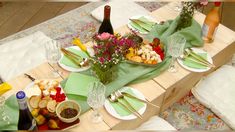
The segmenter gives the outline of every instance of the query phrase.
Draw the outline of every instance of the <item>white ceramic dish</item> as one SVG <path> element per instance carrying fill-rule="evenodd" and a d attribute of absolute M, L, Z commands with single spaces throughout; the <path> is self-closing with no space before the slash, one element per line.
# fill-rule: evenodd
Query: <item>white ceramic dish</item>
<path fill-rule="evenodd" d="M 186 65 L 184 65 L 183 60 L 179 59 L 177 59 L 178 63 L 184 68 L 190 71 L 195 72 L 204 72 L 210 70 L 210 67 L 208 67 L 204 69 L 199 69 L 190 67 Z M 207 59 L 206 57 L 207 61 L 208 61 L 213 64 L 213 61 L 210 55 L 205 51 L 201 49 L 196 48 L 192 48 L 192 50 L 196 53 L 207 53 Z"/>
<path fill-rule="evenodd" d="M 79 116 L 81 112 L 81 108 L 79 104 L 75 101 L 71 100 L 66 100 L 64 101 L 59 103 L 56 108 L 56 114 L 60 120 L 66 123 L 70 123 L 73 122 L 78 119 Z M 77 115 L 71 118 L 65 118 L 61 117 L 60 112 L 67 108 L 72 108 L 77 110 L 78 111 Z"/>
<path fill-rule="evenodd" d="M 130 22 L 132 21 L 128 20 L 128 24 L 127 25 L 129 29 L 130 27 L 130 29 L 135 31 L 141 34 L 148 34 L 148 32 L 142 32 L 135 28 L 130 25 Z M 149 16 L 144 16 L 145 18 L 153 22 L 160 23 L 157 21 L 153 18 Z M 137 19 L 143 16 L 144 15 L 139 15 L 135 16 L 129 18 L 131 19 Z"/>
<path fill-rule="evenodd" d="M 104 106 L 108 113 L 110 114 L 116 118 L 124 120 L 130 120 L 135 119 L 138 117 L 133 114 L 126 116 L 120 116 L 112 106 L 108 99 L 106 99 L 105 102 Z M 145 100 L 145 96 L 140 92 L 137 90 L 130 87 L 125 87 L 120 90 L 123 91 L 124 91 L 128 89 L 131 89 L 132 91 L 135 95 L 137 97 L 141 99 Z M 144 105 L 138 112 L 142 115 L 145 111 L 147 106 L 145 103 Z"/>

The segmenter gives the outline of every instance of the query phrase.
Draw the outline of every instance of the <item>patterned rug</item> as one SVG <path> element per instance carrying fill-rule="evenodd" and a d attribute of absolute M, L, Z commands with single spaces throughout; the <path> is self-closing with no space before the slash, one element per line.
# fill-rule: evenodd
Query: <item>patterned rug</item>
<path fill-rule="evenodd" d="M 192 94 L 191 92 L 184 97 L 180 100 L 174 104 L 165 111 L 159 114 L 163 118 L 171 124 L 178 130 L 231 130 L 224 122 L 211 111 L 198 102 Z"/>
<path fill-rule="evenodd" d="M 81 7 L 59 16 L 44 22 L 40 24 L 25 30 L 17 33 L 1 40 L 0 41 L 0 45 L 7 41 L 23 37 L 31 34 L 37 31 L 41 31 L 51 38 L 57 40 L 65 46 L 65 47 L 71 45 L 71 41 L 73 37 L 78 37 L 84 42 L 90 41 L 91 37 L 97 30 L 100 24 L 98 21 L 91 17 L 90 12 L 97 7 L 103 4 L 105 2 L 94 2 L 85 5 Z M 230 128 L 220 119 L 208 109 L 206 108 L 197 101 L 192 94 L 189 94 L 178 102 L 173 105 L 165 111 L 160 114 L 160 115 L 176 128 L 180 130 L 196 130 L 194 129 L 201 130 L 230 130 Z M 153 11 L 166 4 L 162 2 L 138 2 L 138 4 L 144 7 L 149 11 Z"/>

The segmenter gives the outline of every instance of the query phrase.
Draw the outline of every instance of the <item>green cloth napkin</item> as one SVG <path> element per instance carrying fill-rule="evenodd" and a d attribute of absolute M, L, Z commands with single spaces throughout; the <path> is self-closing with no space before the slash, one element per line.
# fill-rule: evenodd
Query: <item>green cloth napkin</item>
<path fill-rule="evenodd" d="M 191 56 L 189 56 L 186 58 L 185 59 L 183 62 L 183 64 L 189 67 L 199 69 L 206 69 L 207 67 L 198 63 L 195 62 L 190 59 L 196 60 Z M 207 53 L 196 53 L 205 59 L 207 58 Z"/>
<path fill-rule="evenodd" d="M 204 43 L 202 39 L 201 27 L 199 23 L 198 23 L 193 19 L 192 18 L 192 22 L 191 26 L 188 27 L 180 30 L 176 32 L 176 28 L 179 20 L 179 16 L 173 20 L 169 20 L 165 22 L 165 23 L 161 25 L 162 24 L 156 24 L 150 32 L 146 37 L 150 42 L 156 37 L 160 38 L 160 39 L 163 43 L 163 44 L 167 45 L 167 41 L 168 37 L 169 37 L 174 34 L 178 34 L 183 35 L 186 39 L 186 43 L 185 48 L 194 47 L 199 47 L 203 46 Z"/>
<path fill-rule="evenodd" d="M 70 67 L 77 68 L 81 68 L 77 65 L 71 60 L 67 57 L 65 56 L 64 55 L 60 62 L 65 65 Z M 86 53 L 83 52 L 83 51 L 71 48 L 66 49 L 84 58 L 88 58 L 88 55 L 87 57 Z"/>
<path fill-rule="evenodd" d="M 89 83 L 97 81 L 98 79 L 92 76 L 86 75 L 79 73 L 71 73 L 69 76 L 64 88 L 65 93 L 67 94 L 71 94 L 83 96 L 87 97 L 88 91 L 88 85 Z"/>
<path fill-rule="evenodd" d="M 130 22 L 129 24 L 134 28 L 136 29 L 141 33 L 145 33 L 149 32 L 134 22 Z"/>
<path fill-rule="evenodd" d="M 122 107 L 124 106 L 122 106 L 118 103 L 114 103 L 110 102 L 112 106 L 115 110 L 120 116 L 127 116 L 131 114 L 133 114 L 126 110 L 127 109 Z M 137 99 L 133 99 L 129 97 L 124 96 L 126 97 L 123 97 L 131 104 L 133 108 L 138 111 L 139 110 L 144 106 L 144 103 L 136 100 Z M 135 96 L 135 95 L 131 89 L 129 88 L 126 90 L 124 91 L 130 94 Z M 119 101 L 127 106 L 129 105 L 122 99 L 119 99 Z"/>
<path fill-rule="evenodd" d="M 15 95 L 10 96 L 6 101 L 5 104 L 5 113 L 9 116 L 10 120 L 10 124 L 9 125 L 6 123 L 0 120 L 0 130 L 17 130 L 18 128 L 19 111 L 19 108 L 17 100 Z"/>
<path fill-rule="evenodd" d="M 153 22 L 152 22 L 145 17 L 143 16 L 137 19 L 134 19 L 139 21 L 132 22 L 134 21 L 134 20 L 129 23 L 131 26 L 141 32 L 149 32 L 152 28 L 155 23 Z"/>

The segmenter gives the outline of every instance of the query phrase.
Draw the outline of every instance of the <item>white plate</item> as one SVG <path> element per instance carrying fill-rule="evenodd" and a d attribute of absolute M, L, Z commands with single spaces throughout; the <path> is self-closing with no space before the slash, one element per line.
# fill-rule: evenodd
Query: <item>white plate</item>
<path fill-rule="evenodd" d="M 61 57 L 58 63 L 62 68 L 68 71 L 75 72 L 79 72 L 84 71 L 90 68 L 90 66 L 83 67 L 79 68 L 76 68 L 68 66 L 62 63 L 61 62 L 61 61 L 64 56 L 63 52 L 62 54 L 61 52 Z M 78 50 L 82 50 L 78 47 L 76 46 L 72 46 L 67 48 L 66 49 L 70 48 Z M 87 49 L 91 56 L 92 54 L 93 56 L 93 52 L 92 49 L 88 48 Z"/>
<path fill-rule="evenodd" d="M 136 118 L 138 117 L 133 114 L 126 116 L 120 116 L 112 106 L 108 99 L 106 99 L 105 102 L 104 106 L 108 113 L 109 113 L 116 118 L 124 120 L 131 120 Z M 142 93 L 135 89 L 129 87 L 125 87 L 121 89 L 121 91 L 125 91 L 127 89 L 131 89 L 132 91 L 135 95 L 137 97 L 141 99 L 145 100 L 145 97 Z M 138 112 L 142 115 L 145 111 L 147 106 L 145 103 L 144 105 Z"/>
<path fill-rule="evenodd" d="M 208 67 L 204 69 L 200 69 L 189 67 L 183 64 L 183 61 L 179 59 L 177 59 L 178 63 L 184 68 L 190 71 L 197 72 L 204 72 L 210 70 L 210 67 Z M 206 57 L 207 61 L 208 61 L 213 64 L 213 61 L 210 55 L 205 51 L 201 49 L 196 48 L 192 48 L 192 50 L 196 53 L 207 53 L 207 59 Z"/>
<path fill-rule="evenodd" d="M 128 24 L 127 25 L 129 29 L 130 27 L 130 29 L 140 33 L 141 34 L 148 34 L 148 32 L 141 32 L 135 28 L 130 25 L 131 21 L 129 20 L 128 19 Z M 153 22 L 160 23 L 158 22 L 153 18 L 149 16 L 144 16 L 145 18 Z M 139 15 L 135 16 L 129 18 L 131 19 L 137 19 L 143 16 L 144 15 Z"/>

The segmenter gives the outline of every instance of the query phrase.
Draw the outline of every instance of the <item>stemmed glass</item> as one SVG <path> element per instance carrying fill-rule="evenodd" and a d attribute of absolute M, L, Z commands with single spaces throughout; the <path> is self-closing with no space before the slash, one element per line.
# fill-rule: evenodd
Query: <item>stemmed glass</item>
<path fill-rule="evenodd" d="M 176 58 L 177 58 L 181 55 L 183 54 L 184 49 L 186 41 L 185 37 L 181 35 L 177 34 L 170 36 L 168 40 L 168 54 L 172 56 L 172 60 L 168 70 L 170 72 L 177 72 L 177 70 L 175 66 L 175 62 Z"/>
<path fill-rule="evenodd" d="M 95 123 L 97 123 L 101 121 L 102 121 L 102 116 L 99 112 L 98 109 L 104 105 L 105 97 L 105 91 L 106 87 L 100 82 L 96 81 L 97 82 L 93 82 L 88 85 L 88 91 L 87 102 L 89 106 L 93 108 L 94 111 L 91 117 L 91 121 Z"/>
<path fill-rule="evenodd" d="M 59 74 L 59 70 L 57 70 L 58 66 L 58 64 L 57 64 L 61 57 L 60 49 L 61 47 L 59 43 L 55 40 L 48 40 L 50 41 L 46 41 L 44 45 L 46 53 L 46 58 L 49 63 L 53 66 L 53 69 L 52 76 L 55 77 L 55 78 L 60 76 Z"/>
<path fill-rule="evenodd" d="M 0 122 L 2 122 L 2 121 L 6 123 L 6 124 L 10 124 L 10 118 L 5 112 L 5 97 L 4 96 L 0 96 Z"/>

